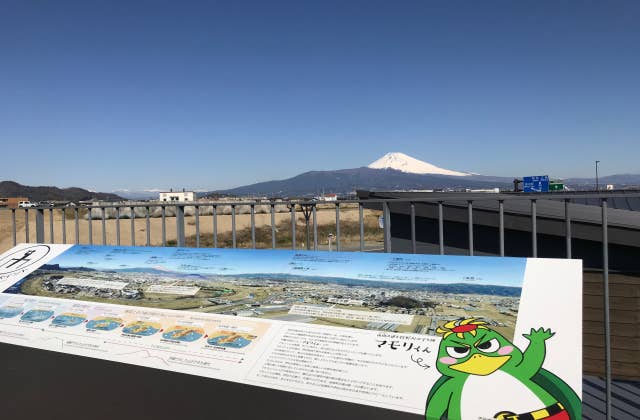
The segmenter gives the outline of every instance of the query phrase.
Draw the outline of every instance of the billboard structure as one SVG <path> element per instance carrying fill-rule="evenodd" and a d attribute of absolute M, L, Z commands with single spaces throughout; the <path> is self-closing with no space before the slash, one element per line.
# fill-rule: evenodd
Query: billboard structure
<path fill-rule="evenodd" d="M 581 372 L 581 265 L 579 261 L 488 257 L 291 251 L 49 245 L 22 244 L 0 256 L 0 342 L 15 344 L 260 386 L 424 415 L 427 419 L 508 418 L 527 415 L 537 418 L 580 418 Z"/>

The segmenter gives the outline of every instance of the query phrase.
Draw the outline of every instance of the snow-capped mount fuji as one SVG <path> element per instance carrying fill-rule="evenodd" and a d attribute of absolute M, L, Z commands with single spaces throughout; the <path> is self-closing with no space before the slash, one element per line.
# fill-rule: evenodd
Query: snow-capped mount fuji
<path fill-rule="evenodd" d="M 418 174 L 445 175 L 450 176 L 469 176 L 474 174 L 441 168 L 430 163 L 419 160 L 400 152 L 392 152 L 386 154 L 377 160 L 368 165 L 368 168 L 375 169 L 391 169 L 407 173 Z"/>
<path fill-rule="evenodd" d="M 368 166 L 349 169 L 309 171 L 287 179 L 261 182 L 225 190 L 211 191 L 208 195 L 214 195 L 285 197 L 308 197 L 321 194 L 323 192 L 347 195 L 356 190 L 387 191 L 408 190 L 443 189 L 450 190 L 508 188 L 512 188 L 512 178 L 491 177 L 441 168 L 426 162 L 421 161 L 401 153 L 388 153 Z"/>

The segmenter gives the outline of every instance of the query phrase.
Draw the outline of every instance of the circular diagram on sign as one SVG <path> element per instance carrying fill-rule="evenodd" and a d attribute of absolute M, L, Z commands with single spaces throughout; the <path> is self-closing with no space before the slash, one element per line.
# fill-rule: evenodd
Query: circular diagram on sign
<path fill-rule="evenodd" d="M 204 330 L 198 327 L 184 326 L 173 326 L 161 335 L 165 339 L 175 340 L 179 341 L 190 342 L 196 341 L 204 335 Z"/>
<path fill-rule="evenodd" d="M 137 321 L 126 326 L 123 330 L 124 333 L 129 334 L 144 336 L 150 336 L 158 332 L 161 327 L 159 323 L 150 322 L 142 321 Z"/>
<path fill-rule="evenodd" d="M 118 318 L 112 317 L 98 317 L 89 321 L 86 326 L 87 329 L 91 329 L 105 331 L 111 331 L 117 328 L 122 324 L 122 320 Z"/>
<path fill-rule="evenodd" d="M 2 257 L 0 260 L 0 274 L 9 274 L 23 270 L 43 259 L 50 251 L 50 247 L 46 245 L 34 245 L 22 248 Z"/>
<path fill-rule="evenodd" d="M 6 306 L 4 307 L 0 307 L 0 318 L 12 318 L 20 314 L 23 308 L 22 307 L 10 306 Z"/>
<path fill-rule="evenodd" d="M 80 324 L 85 321 L 86 317 L 84 314 L 70 313 L 63 313 L 57 316 L 56 316 L 54 320 L 52 321 L 52 325 L 69 327 L 76 326 Z"/>
<path fill-rule="evenodd" d="M 46 320 L 52 317 L 55 311 L 49 310 L 34 309 L 26 312 L 21 318 L 22 321 L 37 322 L 41 322 Z"/>
<path fill-rule="evenodd" d="M 211 334 L 207 340 L 207 344 L 218 346 L 234 348 L 241 348 L 245 347 L 251 343 L 257 336 L 246 333 L 230 331 L 220 330 Z"/>

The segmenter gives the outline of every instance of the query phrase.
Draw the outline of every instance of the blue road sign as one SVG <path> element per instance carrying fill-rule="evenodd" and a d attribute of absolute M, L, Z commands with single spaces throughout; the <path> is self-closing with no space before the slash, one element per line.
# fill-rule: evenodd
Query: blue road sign
<path fill-rule="evenodd" d="M 549 177 L 546 175 L 543 176 L 535 176 L 523 177 L 523 192 L 549 192 Z"/>

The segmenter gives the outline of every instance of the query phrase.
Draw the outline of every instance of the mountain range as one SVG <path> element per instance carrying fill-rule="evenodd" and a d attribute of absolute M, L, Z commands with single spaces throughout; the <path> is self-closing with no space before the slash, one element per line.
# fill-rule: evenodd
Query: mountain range
<path fill-rule="evenodd" d="M 316 195 L 323 193 L 347 194 L 357 189 L 376 190 L 400 190 L 433 189 L 441 188 L 445 189 L 484 188 L 507 188 L 512 187 L 512 178 L 488 177 L 472 175 L 462 177 L 454 176 L 410 173 L 392 169 L 375 169 L 367 167 L 327 171 L 310 171 L 285 180 L 268 181 L 221 191 L 214 191 L 208 194 L 214 194 L 244 196 L 303 196 Z"/>
<path fill-rule="evenodd" d="M 281 197 L 318 195 L 322 193 L 348 194 L 358 189 L 375 191 L 406 190 L 429 190 L 436 189 L 453 190 L 476 189 L 513 189 L 513 177 L 501 177 L 481 175 L 473 173 L 442 168 L 427 162 L 419 160 L 400 152 L 386 154 L 366 167 L 324 171 L 309 171 L 288 179 L 269 181 L 223 190 L 212 191 L 204 195 L 257 196 L 281 196 Z M 600 185 L 614 184 L 616 188 L 640 187 L 640 174 L 606 176 L 599 179 Z M 570 178 L 562 181 L 573 189 L 593 189 L 596 180 L 591 178 Z"/>
<path fill-rule="evenodd" d="M 430 163 L 419 160 L 400 152 L 386 154 L 365 167 L 346 169 L 319 171 L 309 171 L 287 179 L 266 181 L 227 189 L 198 193 L 198 197 L 235 196 L 298 197 L 310 197 L 324 193 L 331 193 L 343 195 L 349 194 L 358 189 L 374 191 L 409 190 L 436 190 L 493 189 L 512 190 L 514 177 L 504 177 L 490 176 L 443 168 Z M 52 200 L 69 201 L 94 200 L 119 201 L 124 197 L 128 199 L 157 199 L 159 190 L 131 191 L 118 189 L 117 194 L 92 192 L 81 188 L 33 187 L 25 186 L 12 181 L 1 181 L 0 186 L 0 197 L 27 197 L 32 201 Z M 617 189 L 640 188 L 640 174 L 618 174 L 599 178 L 600 186 L 611 184 Z M 595 178 L 569 178 L 561 181 L 572 190 L 589 190 L 594 188 L 596 182 Z"/>
<path fill-rule="evenodd" d="M 57 201 L 71 201 L 75 202 L 88 200 L 105 201 L 121 201 L 123 197 L 110 193 L 93 192 L 85 189 L 73 187 L 69 188 L 60 188 L 52 186 L 26 186 L 13 181 L 0 181 L 0 197 L 24 197 L 33 202 L 37 202 L 46 200 Z"/>

